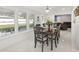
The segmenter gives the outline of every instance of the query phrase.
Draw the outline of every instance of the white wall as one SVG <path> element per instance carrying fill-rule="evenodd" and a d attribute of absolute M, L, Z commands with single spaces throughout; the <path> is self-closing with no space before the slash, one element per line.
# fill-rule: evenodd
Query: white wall
<path fill-rule="evenodd" d="M 73 20 L 75 20 L 75 23 L 73 23 L 73 30 L 72 28 L 73 32 L 72 31 L 73 36 L 72 36 L 74 39 L 74 44 L 77 49 L 79 49 L 79 16 L 76 17 L 75 16 Z"/>
<path fill-rule="evenodd" d="M 53 23 L 54 21 L 54 15 L 43 15 L 43 18 L 41 22 L 44 23 L 46 23 L 48 19 L 52 21 Z"/>
<path fill-rule="evenodd" d="M 72 32 L 71 30 L 72 34 L 72 37 L 71 37 L 73 41 L 72 42 L 72 46 L 78 49 L 79 51 L 79 16 L 75 17 L 74 12 L 74 10 L 76 7 L 73 8 L 72 17 Z"/>

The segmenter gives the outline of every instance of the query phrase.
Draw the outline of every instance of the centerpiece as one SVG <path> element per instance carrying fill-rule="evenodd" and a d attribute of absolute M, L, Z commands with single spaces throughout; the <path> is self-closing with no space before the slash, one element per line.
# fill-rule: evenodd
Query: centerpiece
<path fill-rule="evenodd" d="M 51 30 L 50 26 L 51 27 L 53 23 L 51 20 L 47 20 L 46 24 L 48 25 L 48 29 L 49 33 Z"/>

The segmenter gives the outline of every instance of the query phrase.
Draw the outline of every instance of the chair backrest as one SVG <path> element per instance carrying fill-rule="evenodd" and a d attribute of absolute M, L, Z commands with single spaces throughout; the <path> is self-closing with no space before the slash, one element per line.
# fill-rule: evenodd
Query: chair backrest
<path fill-rule="evenodd" d="M 36 26 L 42 26 L 40 24 L 36 24 Z"/>
<path fill-rule="evenodd" d="M 47 24 L 43 23 L 43 27 L 46 27 L 46 25 Z"/>
<path fill-rule="evenodd" d="M 43 32 L 43 28 L 41 27 L 34 27 L 34 34 L 35 38 L 38 38 L 42 40 L 43 42 L 43 37 L 45 34 L 45 32 Z"/>
<path fill-rule="evenodd" d="M 34 27 L 34 33 L 37 34 L 42 34 L 43 32 L 43 28 L 41 27 Z"/>

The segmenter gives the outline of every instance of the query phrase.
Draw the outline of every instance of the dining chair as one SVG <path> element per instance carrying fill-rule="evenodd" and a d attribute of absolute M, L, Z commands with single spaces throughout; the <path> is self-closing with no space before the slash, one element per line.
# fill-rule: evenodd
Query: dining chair
<path fill-rule="evenodd" d="M 50 32 L 48 36 L 48 39 L 52 40 L 51 41 L 51 50 L 53 50 L 53 44 L 55 44 L 56 49 L 57 47 L 57 32 L 55 30 L 54 32 Z M 53 43 L 53 41 L 54 41 L 54 42 Z"/>
<path fill-rule="evenodd" d="M 41 24 L 44 26 L 42 27 L 46 27 L 46 24 L 45 23 Z"/>
<path fill-rule="evenodd" d="M 36 24 L 36 26 L 42 26 L 40 24 Z"/>
<path fill-rule="evenodd" d="M 59 43 L 60 35 L 60 30 L 61 24 L 60 24 L 55 27 L 56 29 L 56 35 L 57 43 Z"/>
<path fill-rule="evenodd" d="M 57 43 L 59 43 L 60 35 L 60 24 L 57 28 Z"/>
<path fill-rule="evenodd" d="M 43 31 L 45 30 L 41 27 L 34 27 L 34 33 L 35 45 L 34 47 L 36 48 L 37 42 L 40 42 L 42 45 L 42 51 L 43 53 L 44 44 L 46 41 L 48 47 L 48 36 L 46 32 Z"/>

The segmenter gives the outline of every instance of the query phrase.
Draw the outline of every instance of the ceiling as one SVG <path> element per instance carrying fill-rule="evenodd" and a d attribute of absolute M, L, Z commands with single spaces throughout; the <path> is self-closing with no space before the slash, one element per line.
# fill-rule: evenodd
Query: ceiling
<path fill-rule="evenodd" d="M 61 12 L 72 12 L 73 8 L 73 6 L 48 6 L 50 10 L 50 12 L 48 14 L 53 14 Z M 45 11 L 46 7 L 47 6 L 31 6 L 29 7 L 29 6 L 25 8 L 29 8 L 36 11 L 41 13 L 42 14 L 47 14 Z"/>
<path fill-rule="evenodd" d="M 0 8 L 0 14 L 4 13 L 7 14 L 12 15 L 16 9 L 22 12 L 26 12 L 27 10 L 31 13 L 40 14 L 44 15 L 48 14 L 52 15 L 53 14 L 65 12 L 63 13 L 71 13 L 73 9 L 73 6 L 48 6 L 50 10 L 50 12 L 48 13 L 45 12 L 46 6 L 3 6 L 1 7 Z"/>

